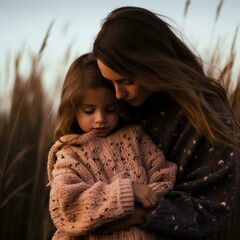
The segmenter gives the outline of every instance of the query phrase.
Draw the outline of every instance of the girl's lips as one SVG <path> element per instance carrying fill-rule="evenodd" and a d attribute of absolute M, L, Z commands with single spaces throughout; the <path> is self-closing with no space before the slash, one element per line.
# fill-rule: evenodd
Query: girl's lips
<path fill-rule="evenodd" d="M 106 127 L 101 127 L 97 128 L 93 128 L 93 131 L 98 132 L 100 132 L 108 130 L 108 128 Z"/>
<path fill-rule="evenodd" d="M 104 128 L 93 128 L 91 132 L 97 136 L 100 137 L 104 137 L 108 135 L 110 130 L 109 129 L 108 127 Z"/>

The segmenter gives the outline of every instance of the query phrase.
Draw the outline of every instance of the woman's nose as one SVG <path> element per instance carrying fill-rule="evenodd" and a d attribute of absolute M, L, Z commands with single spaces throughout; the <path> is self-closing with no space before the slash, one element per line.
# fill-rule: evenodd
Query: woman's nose
<path fill-rule="evenodd" d="M 118 87 L 115 86 L 116 98 L 118 99 L 122 99 L 126 98 L 127 94 L 127 92 L 124 88 L 120 87 L 116 86 Z"/>

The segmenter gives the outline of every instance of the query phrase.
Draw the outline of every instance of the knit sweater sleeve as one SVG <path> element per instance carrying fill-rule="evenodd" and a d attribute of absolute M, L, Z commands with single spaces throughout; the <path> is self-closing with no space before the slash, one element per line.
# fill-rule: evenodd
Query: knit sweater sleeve
<path fill-rule="evenodd" d="M 146 223 L 143 227 L 159 232 L 159 234 L 167 234 L 172 239 L 180 237 L 195 239 L 208 236 L 220 229 L 221 226 L 228 216 L 233 205 L 236 194 L 237 172 L 237 159 L 238 153 L 231 147 L 221 144 L 212 144 L 204 137 L 198 133 L 186 119 L 185 121 L 181 111 L 176 110 L 170 105 L 160 115 L 157 111 L 155 125 L 150 128 L 146 123 L 145 127 L 149 130 L 148 134 L 152 136 L 164 149 L 166 156 L 170 161 L 174 161 L 178 166 L 178 170 L 176 183 L 173 189 L 163 197 L 159 199 L 156 207 L 149 212 Z M 211 104 L 212 108 L 219 113 L 223 120 L 230 128 L 234 129 L 235 127 L 226 107 L 213 101 Z M 163 126 L 165 130 L 164 134 L 161 133 Z"/>
<path fill-rule="evenodd" d="M 73 151 L 62 149 L 56 153 L 56 159 L 53 159 L 53 156 L 49 155 L 49 165 L 49 176 L 51 188 L 50 197 L 50 213 L 54 223 L 59 230 L 66 233 L 70 236 L 77 236 L 87 234 L 102 225 L 132 213 L 134 209 L 134 200 L 131 180 L 127 179 L 117 179 L 109 185 L 103 181 L 96 181 L 95 173 L 89 169 L 89 167 L 83 164 Z"/>
<path fill-rule="evenodd" d="M 139 134 L 140 138 L 139 147 L 143 165 L 146 171 L 147 179 L 148 186 L 156 193 L 158 197 L 162 197 L 164 195 L 173 188 L 176 178 L 177 167 L 175 163 L 167 161 L 162 150 L 154 144 L 150 137 L 144 132 L 142 128 L 139 128 Z"/>

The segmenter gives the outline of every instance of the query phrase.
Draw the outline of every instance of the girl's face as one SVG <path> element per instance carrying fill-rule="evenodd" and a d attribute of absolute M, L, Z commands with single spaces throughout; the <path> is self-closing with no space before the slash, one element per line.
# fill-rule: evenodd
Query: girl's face
<path fill-rule="evenodd" d="M 119 119 L 119 107 L 113 92 L 106 88 L 102 87 L 97 89 L 89 89 L 85 91 L 83 98 L 78 108 L 76 115 L 77 120 L 80 127 L 84 132 L 90 132 L 94 133 L 97 137 L 104 137 L 111 133 L 113 129 L 117 126 Z"/>
<path fill-rule="evenodd" d="M 111 69 L 107 66 L 100 60 L 99 59 L 97 60 L 99 68 L 103 76 L 112 82 L 115 88 L 116 94 L 116 98 L 121 99 L 122 99 L 130 104 L 130 105 L 135 106 L 139 106 L 153 93 L 133 80 L 124 78 L 124 77 Z"/>

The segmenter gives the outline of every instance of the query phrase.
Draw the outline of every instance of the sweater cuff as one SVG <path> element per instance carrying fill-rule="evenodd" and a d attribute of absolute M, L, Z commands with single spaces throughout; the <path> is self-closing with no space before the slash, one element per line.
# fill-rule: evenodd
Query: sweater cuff
<path fill-rule="evenodd" d="M 119 186 L 120 184 L 120 189 L 119 200 L 122 207 L 123 213 L 128 214 L 132 213 L 134 210 L 134 196 L 132 186 L 132 180 L 130 179 L 120 179 Z"/>
<path fill-rule="evenodd" d="M 143 228 L 152 229 L 152 230 L 157 228 L 158 229 L 160 225 L 161 227 L 161 229 L 172 229 L 177 230 L 177 227 L 175 221 L 176 217 L 176 213 L 175 210 L 170 207 L 168 202 L 166 200 L 162 199 L 161 199 L 155 208 L 146 212 L 146 221 L 141 227 Z"/>

